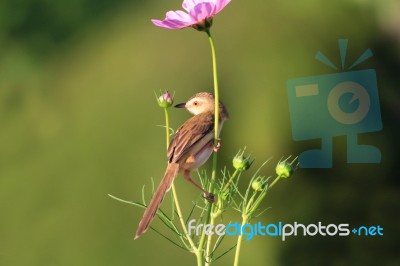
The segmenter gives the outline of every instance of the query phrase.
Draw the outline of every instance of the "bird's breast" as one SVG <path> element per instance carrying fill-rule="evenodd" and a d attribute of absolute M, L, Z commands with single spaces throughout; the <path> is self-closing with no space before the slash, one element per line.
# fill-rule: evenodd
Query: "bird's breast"
<path fill-rule="evenodd" d="M 194 154 L 190 154 L 187 158 L 183 167 L 186 170 L 193 170 L 198 168 L 204 164 L 208 159 L 212 153 L 214 148 L 213 141 L 214 140 L 210 140 L 209 142 L 205 144 L 202 148 L 198 150 L 198 152 Z"/>

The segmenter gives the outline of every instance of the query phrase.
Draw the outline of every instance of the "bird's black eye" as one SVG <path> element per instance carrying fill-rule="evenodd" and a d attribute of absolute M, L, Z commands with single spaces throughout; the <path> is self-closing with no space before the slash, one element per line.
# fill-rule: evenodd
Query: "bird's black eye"
<path fill-rule="evenodd" d="M 198 104 L 198 102 L 196 101 L 193 103 L 196 107 Z"/>

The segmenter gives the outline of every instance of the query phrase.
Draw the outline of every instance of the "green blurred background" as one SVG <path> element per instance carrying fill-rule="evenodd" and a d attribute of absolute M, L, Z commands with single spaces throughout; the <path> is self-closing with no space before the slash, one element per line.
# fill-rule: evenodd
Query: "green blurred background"
<path fill-rule="evenodd" d="M 107 194 L 134 201 L 140 201 L 142 184 L 150 185 L 150 176 L 158 182 L 166 168 L 164 130 L 156 125 L 163 125 L 163 113 L 156 103 L 153 92 L 162 89 L 175 91 L 175 102 L 182 102 L 197 91 L 212 91 L 211 57 L 206 35 L 191 29 L 168 31 L 151 25 L 150 18 L 163 18 L 167 10 L 180 8 L 181 1 L 33 0 L 1 0 L 0 8 L 0 265 L 192 265 L 196 262 L 193 256 L 173 246 L 152 231 L 133 242 L 133 236 L 143 210 L 112 200 Z M 296 154 L 319 143 L 311 141 L 302 143 L 292 141 L 285 83 L 290 78 L 331 73 L 335 71 L 313 59 L 316 51 L 321 50 L 336 64 L 340 59 L 336 39 L 349 38 L 348 60 L 352 62 L 369 47 L 375 55 L 356 69 L 374 68 L 377 72 L 384 131 L 362 135 L 359 141 L 377 146 L 382 152 L 382 164 L 346 165 L 346 138 L 334 138 L 334 167 L 330 169 L 300 169 L 293 179 L 282 181 L 267 197 L 263 207 L 272 207 L 260 220 L 264 223 L 281 221 L 289 223 L 349 223 L 353 225 L 381 225 L 384 229 L 384 237 L 293 237 L 284 242 L 277 238 L 258 237 L 244 244 L 241 259 L 243 265 L 400 265 L 399 234 L 400 196 L 398 166 L 400 103 L 400 2 L 395 0 L 370 1 L 366 0 L 233 1 L 214 20 L 213 33 L 218 56 L 221 97 L 232 115 L 222 132 L 223 146 L 219 156 L 219 165 L 230 165 L 235 152 L 245 145 L 256 159 L 255 167 L 271 156 L 275 162 L 283 155 Z M 199 193 L 179 177 L 176 182 L 181 198 L 188 199 L 184 206 L 185 213 Z M 171 110 L 172 127 L 178 127 L 189 115 L 181 110 Z M 218 261 L 215 265 L 233 265 L 233 252 Z M 267 176 L 273 173 L 273 162 L 261 172 Z M 157 220 L 153 225 L 163 228 Z"/>

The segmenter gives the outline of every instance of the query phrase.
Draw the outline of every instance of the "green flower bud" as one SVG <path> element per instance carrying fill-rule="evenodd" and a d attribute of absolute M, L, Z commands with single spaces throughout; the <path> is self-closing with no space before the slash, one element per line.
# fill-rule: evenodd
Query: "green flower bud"
<path fill-rule="evenodd" d="M 222 192 L 220 196 L 220 198 L 224 201 L 228 200 L 229 198 L 229 191 L 224 191 L 226 192 Z"/>
<path fill-rule="evenodd" d="M 164 94 L 160 95 L 157 99 L 157 101 L 160 107 L 164 108 L 168 108 L 168 107 L 172 106 L 173 102 L 173 99 L 171 95 L 167 90 Z"/>
<path fill-rule="evenodd" d="M 260 192 L 264 190 L 266 185 L 266 180 L 265 182 L 264 178 L 256 178 L 251 184 L 253 190 Z"/>
<path fill-rule="evenodd" d="M 233 167 L 237 170 L 241 171 L 248 170 L 253 162 L 255 160 L 250 160 L 250 156 L 245 157 L 243 154 L 244 154 L 245 148 L 243 151 L 239 150 L 239 151 L 236 155 L 233 160 Z"/>
<path fill-rule="evenodd" d="M 288 160 L 290 157 L 290 156 L 283 161 L 278 162 L 277 166 L 276 167 L 276 172 L 279 177 L 286 178 L 290 177 L 297 168 L 298 164 L 294 164 L 297 159 L 297 157 L 291 162 L 289 164 Z"/>

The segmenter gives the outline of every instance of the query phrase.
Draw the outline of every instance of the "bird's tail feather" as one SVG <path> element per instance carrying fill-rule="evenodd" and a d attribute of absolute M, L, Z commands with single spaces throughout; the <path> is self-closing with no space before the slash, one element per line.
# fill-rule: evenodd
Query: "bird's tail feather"
<path fill-rule="evenodd" d="M 163 200 L 166 193 L 170 188 L 172 184 L 174 179 L 178 173 L 179 165 L 175 163 L 170 163 L 167 168 L 163 178 L 160 183 L 150 202 L 147 207 L 137 229 L 136 234 L 134 239 L 137 239 L 141 235 L 146 232 L 156 213 Z"/>

